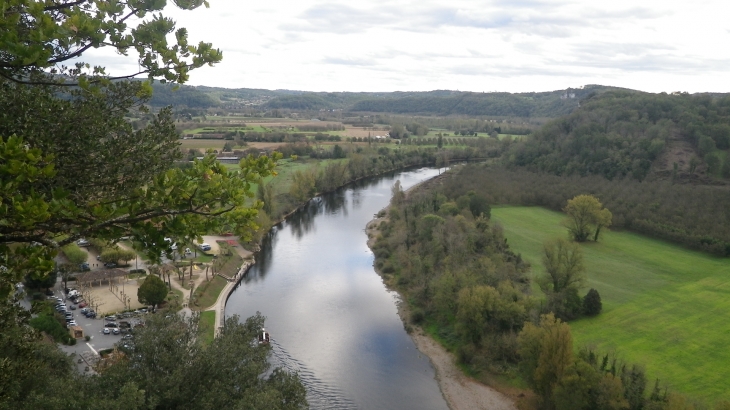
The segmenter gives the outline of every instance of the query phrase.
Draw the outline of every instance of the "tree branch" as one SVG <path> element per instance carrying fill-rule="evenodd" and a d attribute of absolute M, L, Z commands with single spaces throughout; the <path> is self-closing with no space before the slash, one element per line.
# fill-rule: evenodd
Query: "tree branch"
<path fill-rule="evenodd" d="M 59 10 L 72 7 L 75 6 L 80 5 L 90 0 L 79 0 L 74 2 L 58 4 L 53 6 L 44 7 L 44 11 L 50 11 Z"/>

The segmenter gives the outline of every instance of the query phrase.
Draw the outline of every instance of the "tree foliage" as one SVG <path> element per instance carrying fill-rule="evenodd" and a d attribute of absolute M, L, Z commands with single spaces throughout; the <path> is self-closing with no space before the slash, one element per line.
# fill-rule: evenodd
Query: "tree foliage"
<path fill-rule="evenodd" d="M 565 222 L 571 236 L 576 242 L 584 242 L 592 236 L 595 242 L 597 241 L 602 228 L 610 226 L 612 220 L 612 216 L 611 212 L 604 208 L 598 199 L 591 195 L 579 195 L 568 201 L 564 210 L 568 216 Z"/>
<path fill-rule="evenodd" d="M 569 326 L 556 318 L 551 314 L 541 316 L 539 324 L 526 323 L 518 337 L 518 341 L 520 360 L 520 369 L 525 379 L 540 397 L 544 408 L 549 409 L 555 408 L 553 400 L 553 392 L 565 373 L 573 363 L 573 352 L 572 337 Z"/>
<path fill-rule="evenodd" d="M 0 56 L 0 76 L 17 82 L 32 83 L 63 82 L 65 76 L 75 77 L 82 85 L 92 79 L 108 77 L 104 67 L 80 60 L 88 50 L 108 47 L 123 55 L 134 52 L 140 68 L 138 72 L 119 75 L 115 78 L 127 78 L 146 73 L 150 78 L 162 78 L 166 81 L 182 83 L 186 81 L 190 70 L 220 61 L 222 53 L 204 41 L 195 46 L 188 43 L 188 32 L 186 28 L 175 29 L 175 21 L 162 14 L 168 1 L 154 1 L 107 2 L 102 0 L 57 2 L 45 0 L 13 0 L 0 5 L 0 41 L 4 49 Z M 192 10 L 208 3 L 203 0 L 175 0 L 175 5 L 182 10 Z M 44 76 L 39 80 L 35 75 L 47 72 L 60 76 L 54 79 Z M 174 43 L 169 43 L 168 38 L 174 38 Z"/>
<path fill-rule="evenodd" d="M 546 243 L 543 248 L 543 263 L 546 272 L 546 276 L 544 280 L 539 281 L 541 289 L 546 293 L 551 292 L 558 293 L 571 288 L 580 288 L 585 280 L 584 272 L 585 268 L 583 261 L 582 251 L 578 245 L 567 241 L 561 238 L 559 238 Z"/>
<path fill-rule="evenodd" d="M 140 303 L 147 305 L 151 305 L 155 307 L 164 301 L 166 296 L 167 296 L 168 290 L 167 286 L 164 281 L 157 276 L 151 274 L 145 278 L 143 283 L 139 287 L 137 291 L 137 296 Z"/>
<path fill-rule="evenodd" d="M 121 362 L 105 371 L 102 377 L 107 383 L 121 382 L 132 383 L 140 387 L 145 386 L 143 393 L 146 403 L 154 404 L 155 408 L 178 408 L 185 409 L 208 408 L 275 408 L 291 410 L 307 408 L 305 392 L 297 375 L 282 372 L 279 368 L 268 374 L 270 365 L 267 359 L 270 349 L 260 347 L 252 342 L 264 324 L 264 318 L 258 315 L 247 319 L 245 323 L 239 323 L 237 315 L 227 319 L 220 336 L 214 340 L 210 346 L 203 346 L 200 335 L 199 318 L 196 314 L 191 320 L 184 320 L 175 314 L 169 317 L 154 317 L 146 321 L 146 327 L 135 333 L 134 341 L 128 351 L 128 360 Z M 205 385 L 200 388 L 185 388 L 191 380 L 199 380 Z"/>
<path fill-rule="evenodd" d="M 587 316 L 595 316 L 601 313 L 602 309 L 602 304 L 600 295 L 597 290 L 591 288 L 588 292 L 583 299 L 583 313 Z"/>
<path fill-rule="evenodd" d="M 563 175 L 600 175 L 609 179 L 621 179 L 627 177 L 642 181 L 653 173 L 666 177 L 671 176 L 673 164 L 663 157 L 669 151 L 681 151 L 685 145 L 692 146 L 702 159 L 711 152 L 721 152 L 722 156 L 712 156 L 711 161 L 728 161 L 727 151 L 730 147 L 730 96 L 721 96 L 680 94 L 676 95 L 642 93 L 628 90 L 615 90 L 584 99 L 579 108 L 569 115 L 553 120 L 533 135 L 529 141 L 515 145 L 507 159 L 510 164 L 526 167 L 531 170 Z M 693 175 L 699 163 L 691 164 L 689 156 L 676 158 L 682 176 Z M 718 165 L 708 173 L 717 175 L 722 166 Z"/>

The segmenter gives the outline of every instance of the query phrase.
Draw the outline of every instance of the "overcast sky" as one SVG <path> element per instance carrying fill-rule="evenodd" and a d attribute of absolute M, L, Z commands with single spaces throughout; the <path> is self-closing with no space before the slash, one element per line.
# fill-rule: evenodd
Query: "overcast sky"
<path fill-rule="evenodd" d="M 517 92 L 554 90 L 591 84 L 618 86 L 647 91 L 730 92 L 730 3 L 722 0 L 662 1 L 641 1 L 439 0 L 365 0 L 357 2 L 310 0 L 210 0 L 211 7 L 190 12 L 169 11 L 180 27 L 188 27 L 191 40 L 211 42 L 223 51 L 224 60 L 213 68 L 204 68 L 192 72 L 189 84 L 241 88 L 285 89 L 315 91 L 424 91 L 438 89 Z M 114 58 L 109 67 L 120 68 Z"/>

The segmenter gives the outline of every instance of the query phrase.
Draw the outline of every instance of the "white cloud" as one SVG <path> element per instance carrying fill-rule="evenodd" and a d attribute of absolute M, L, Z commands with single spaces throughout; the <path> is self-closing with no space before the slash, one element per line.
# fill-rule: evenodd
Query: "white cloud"
<path fill-rule="evenodd" d="M 215 86 L 324 91 L 380 91 L 453 89 L 479 91 L 541 91 L 596 83 L 652 91 L 730 91 L 728 69 L 730 50 L 717 45 L 727 43 L 730 35 L 725 22 L 728 7 L 720 0 L 684 2 L 614 0 L 610 2 L 576 1 L 502 0 L 487 1 L 455 0 L 447 2 L 428 0 L 373 0 L 354 3 L 313 0 L 275 0 L 254 3 L 235 0 L 211 0 L 211 9 L 171 13 L 179 25 L 189 28 L 192 41 L 210 41 L 224 52 L 224 60 L 217 67 L 200 69 L 191 73 L 190 84 Z M 134 66 L 134 58 L 125 60 L 104 55 L 104 61 L 111 69 Z"/>

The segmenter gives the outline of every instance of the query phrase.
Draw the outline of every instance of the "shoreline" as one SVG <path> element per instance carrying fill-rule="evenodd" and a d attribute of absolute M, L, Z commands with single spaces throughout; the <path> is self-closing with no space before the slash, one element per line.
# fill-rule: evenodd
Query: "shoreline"
<path fill-rule="evenodd" d="M 506 395 L 465 375 L 456 365 L 455 357 L 440 344 L 423 331 L 422 327 L 408 323 L 409 312 L 407 304 L 404 300 L 402 295 L 374 265 L 375 272 L 380 275 L 387 289 L 397 293 L 399 297 L 397 304 L 398 315 L 405 326 L 413 329 L 408 333 L 419 351 L 428 358 L 435 370 L 435 377 L 442 395 L 450 410 L 518 410 L 515 401 Z M 367 244 L 371 251 L 381 222 L 387 219 L 387 217 L 377 217 L 366 224 Z"/>

